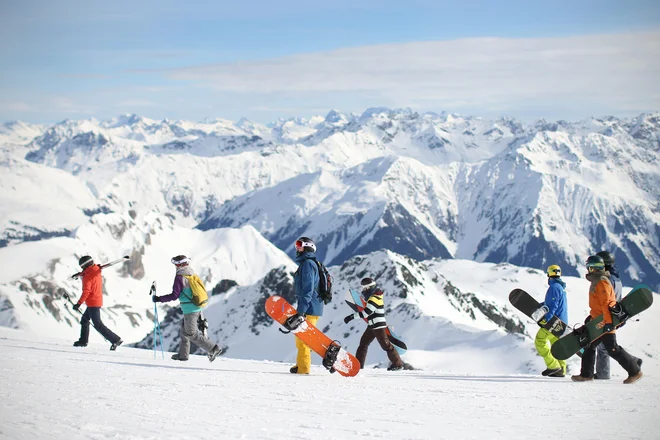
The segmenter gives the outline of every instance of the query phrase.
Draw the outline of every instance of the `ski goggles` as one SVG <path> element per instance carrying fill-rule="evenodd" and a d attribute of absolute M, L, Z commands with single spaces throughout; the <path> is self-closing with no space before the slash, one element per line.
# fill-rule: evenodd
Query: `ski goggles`
<path fill-rule="evenodd" d="M 314 249 L 315 249 L 315 247 L 314 243 L 302 240 L 301 241 L 300 239 L 295 241 L 295 247 L 296 251 L 302 252 L 303 251 L 305 247 L 310 247 Z"/>

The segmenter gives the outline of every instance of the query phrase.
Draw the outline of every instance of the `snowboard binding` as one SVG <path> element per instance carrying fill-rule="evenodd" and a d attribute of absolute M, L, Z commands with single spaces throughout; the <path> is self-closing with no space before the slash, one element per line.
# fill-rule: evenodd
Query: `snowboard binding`
<path fill-rule="evenodd" d="M 614 306 L 609 308 L 612 315 L 617 317 L 621 323 L 622 322 L 624 321 L 628 318 L 628 314 L 624 309 L 620 303 L 616 303 Z"/>
<path fill-rule="evenodd" d="M 287 334 L 292 332 L 299 328 L 305 321 L 305 317 L 299 314 L 295 314 L 286 319 L 283 326 L 286 330 L 279 329 L 281 333 Z"/>
<path fill-rule="evenodd" d="M 573 331 L 578 338 L 578 340 L 580 347 L 586 347 L 591 342 L 590 337 L 588 333 L 587 327 L 583 325 L 578 325 L 580 326 L 575 326 Z"/>
<path fill-rule="evenodd" d="M 341 347 L 338 341 L 333 341 L 328 347 L 325 355 L 322 361 L 322 365 L 331 373 L 333 373 L 336 371 L 333 366 L 337 359 Z"/>

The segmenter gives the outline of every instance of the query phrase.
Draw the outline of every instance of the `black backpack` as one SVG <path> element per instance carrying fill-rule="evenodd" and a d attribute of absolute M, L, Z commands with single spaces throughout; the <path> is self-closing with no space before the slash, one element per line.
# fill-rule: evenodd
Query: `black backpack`
<path fill-rule="evenodd" d="M 315 259 L 318 267 L 319 277 L 319 295 L 325 305 L 332 301 L 332 278 L 327 269 L 322 263 Z"/>
<path fill-rule="evenodd" d="M 319 278 L 319 282 L 318 291 L 320 299 L 322 300 L 324 304 L 328 304 L 332 299 L 332 277 L 329 273 L 324 265 L 315 258 L 311 258 L 316 262 L 318 270 Z M 295 274 L 298 275 L 300 269 L 300 265 Z"/>

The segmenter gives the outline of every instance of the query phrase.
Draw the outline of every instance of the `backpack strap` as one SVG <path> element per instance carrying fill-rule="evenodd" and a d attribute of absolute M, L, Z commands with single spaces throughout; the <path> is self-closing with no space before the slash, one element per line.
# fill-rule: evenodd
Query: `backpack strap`
<path fill-rule="evenodd" d="M 192 296 L 188 296 L 184 293 L 185 287 L 181 290 L 180 297 L 183 297 L 187 299 L 187 301 L 181 301 L 181 299 L 179 299 L 180 302 L 189 303 L 193 304 L 192 303 Z M 188 287 L 192 289 L 192 288 L 190 285 L 190 281 L 187 275 L 180 275 L 188 281 Z"/>

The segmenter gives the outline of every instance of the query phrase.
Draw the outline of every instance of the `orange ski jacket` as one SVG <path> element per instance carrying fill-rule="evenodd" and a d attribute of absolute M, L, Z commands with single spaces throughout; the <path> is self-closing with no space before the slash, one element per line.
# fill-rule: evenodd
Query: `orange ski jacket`
<path fill-rule="evenodd" d="M 590 316 L 593 318 L 603 315 L 603 324 L 612 324 L 612 316 L 609 308 L 617 303 L 614 290 L 610 282 L 608 274 L 606 271 L 588 273 L 586 277 L 591 283 L 589 293 Z"/>
<path fill-rule="evenodd" d="M 102 307 L 103 303 L 101 267 L 98 265 L 92 265 L 84 270 L 82 273 L 82 294 L 77 304 L 81 304 L 85 303 L 88 307 Z"/>

